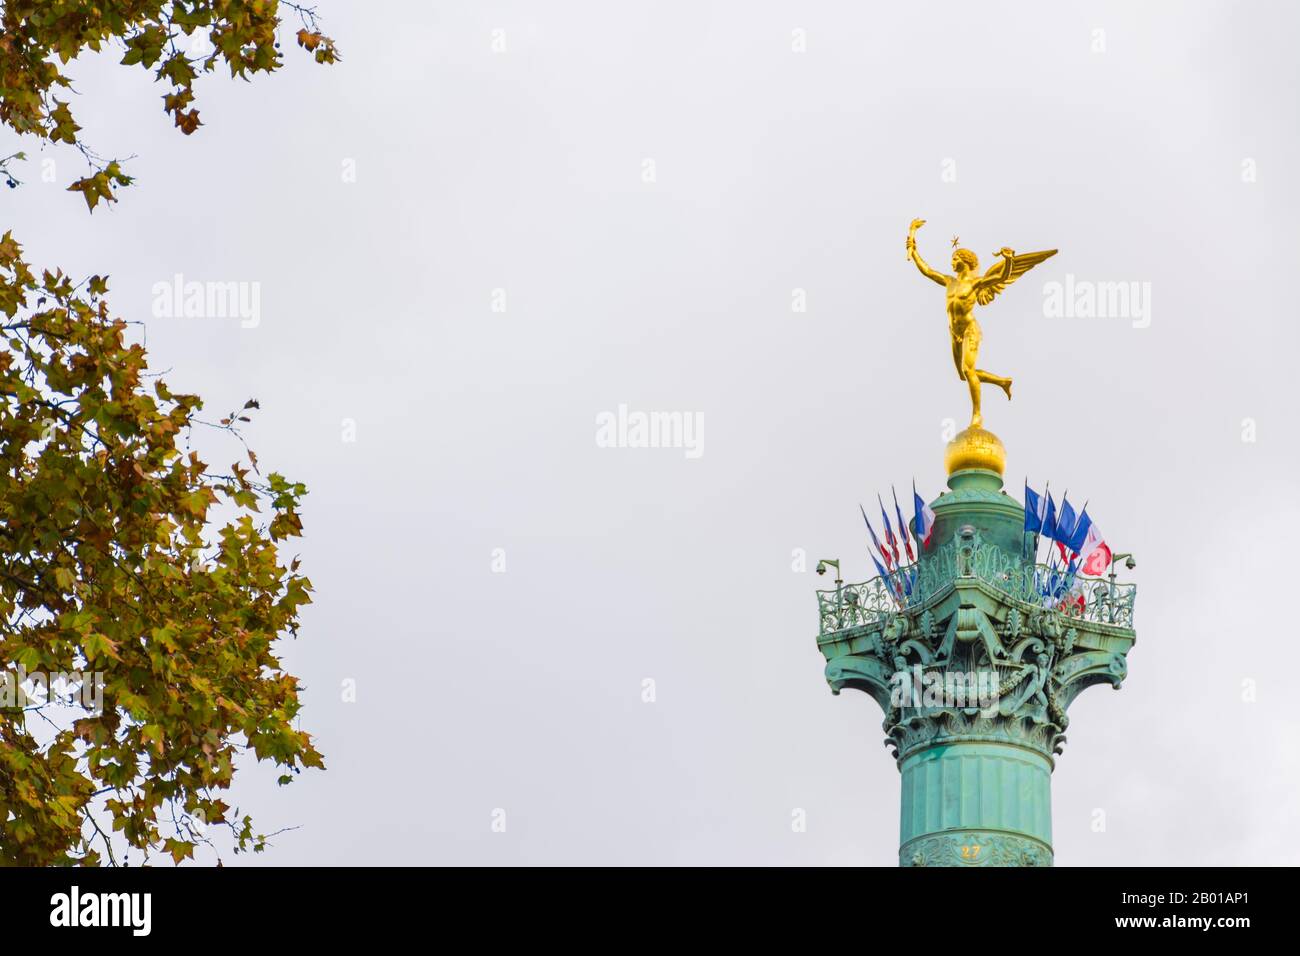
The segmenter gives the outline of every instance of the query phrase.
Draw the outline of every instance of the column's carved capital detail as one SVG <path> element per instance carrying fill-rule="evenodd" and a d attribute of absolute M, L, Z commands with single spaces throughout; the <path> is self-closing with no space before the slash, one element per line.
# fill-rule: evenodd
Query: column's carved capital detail
<path fill-rule="evenodd" d="M 1081 691 L 1100 682 L 1119 688 L 1127 673 L 1125 656 L 1135 641 L 1133 629 L 1093 619 L 1110 613 L 1105 604 L 1091 616 L 1079 614 L 1075 603 L 1052 607 L 1018 597 L 1008 582 L 1018 574 L 1016 562 L 997 549 L 982 543 L 978 531 L 961 534 L 921 564 L 910 602 L 880 608 L 856 619 L 861 622 L 823 636 L 819 643 L 827 659 L 826 679 L 835 694 L 848 686 L 869 693 L 883 709 L 886 743 L 900 761 L 916 748 L 955 739 L 986 739 L 1012 742 L 1051 754 L 1061 752 L 1069 722 L 1066 710 Z"/>
<path fill-rule="evenodd" d="M 1000 743 L 1029 748 L 1040 753 L 1050 761 L 1052 753 L 1060 753 L 1065 737 L 1059 725 L 1033 714 L 1028 715 L 989 713 L 970 708 L 961 710 L 945 708 L 939 710 L 915 713 L 885 727 L 887 746 L 891 748 L 891 754 L 899 764 L 910 755 L 926 748 L 968 742 Z"/>

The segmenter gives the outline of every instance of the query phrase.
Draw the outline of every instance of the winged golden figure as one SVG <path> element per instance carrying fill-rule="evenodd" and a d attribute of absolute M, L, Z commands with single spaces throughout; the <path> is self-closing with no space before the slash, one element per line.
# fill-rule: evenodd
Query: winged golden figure
<path fill-rule="evenodd" d="M 988 382 L 1000 388 L 1011 398 L 1012 380 L 977 368 L 978 353 L 983 334 L 973 314 L 975 304 L 987 305 L 1008 286 L 1034 266 L 1055 255 L 1057 249 L 1016 255 L 1008 246 L 996 253 L 1002 260 L 982 275 L 978 273 L 978 258 L 971 250 L 956 247 L 952 256 L 953 275 L 946 275 L 930 267 L 916 251 L 915 231 L 925 224 L 925 220 L 917 219 L 911 223 L 907 239 L 907 256 L 924 276 L 945 287 L 953 358 L 959 378 L 968 383 L 972 405 L 971 429 L 982 428 L 981 399 L 981 382 Z"/>

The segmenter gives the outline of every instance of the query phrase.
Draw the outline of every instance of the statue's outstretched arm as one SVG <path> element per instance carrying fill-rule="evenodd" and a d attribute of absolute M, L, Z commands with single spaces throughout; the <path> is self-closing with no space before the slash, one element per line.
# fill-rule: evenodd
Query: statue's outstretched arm
<path fill-rule="evenodd" d="M 915 231 L 926 221 L 919 219 L 912 221 L 907 239 L 907 255 L 916 265 L 918 269 L 923 275 L 941 285 L 947 285 L 949 277 L 935 270 L 926 263 L 916 250 Z"/>

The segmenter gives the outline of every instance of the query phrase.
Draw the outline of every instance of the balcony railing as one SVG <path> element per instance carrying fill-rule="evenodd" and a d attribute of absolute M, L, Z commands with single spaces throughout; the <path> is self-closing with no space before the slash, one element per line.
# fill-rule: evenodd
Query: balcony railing
<path fill-rule="evenodd" d="M 860 584 L 848 584 L 829 591 L 817 591 L 822 635 L 854 627 L 879 623 L 897 612 L 921 605 L 931 595 L 958 578 L 978 578 L 1018 601 L 1058 610 L 1068 616 L 1089 622 L 1132 628 L 1137 585 L 1114 582 L 1113 577 L 1099 578 L 1079 575 L 1067 580 L 1060 567 L 1022 563 L 991 546 L 972 544 L 966 547 L 947 545 L 925 559 L 920 566 L 896 570 Z"/>

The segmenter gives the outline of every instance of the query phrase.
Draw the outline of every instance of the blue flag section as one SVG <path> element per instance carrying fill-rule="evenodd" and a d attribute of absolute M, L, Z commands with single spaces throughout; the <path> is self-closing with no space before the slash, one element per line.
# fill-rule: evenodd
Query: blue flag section
<path fill-rule="evenodd" d="M 1091 520 L 1087 512 L 1086 503 L 1077 522 L 1064 544 L 1071 554 L 1077 557 L 1083 548 L 1091 526 Z"/>
<path fill-rule="evenodd" d="M 1050 540 L 1054 539 L 1055 532 L 1057 524 L 1057 519 L 1055 503 L 1051 495 L 1050 490 L 1047 493 L 1047 503 L 1045 516 L 1042 522 L 1041 532 L 1042 536 Z"/>
<path fill-rule="evenodd" d="M 903 584 L 906 596 L 910 598 L 914 587 L 918 571 L 914 566 L 903 570 Z"/>
<path fill-rule="evenodd" d="M 1038 494 L 1029 487 L 1026 480 L 1024 488 L 1024 505 L 1025 509 L 1024 532 L 1029 533 L 1041 533 L 1043 523 L 1042 500 Z"/>
<path fill-rule="evenodd" d="M 1068 492 L 1062 502 L 1062 507 L 1055 526 L 1050 537 L 1060 545 L 1067 540 L 1072 533 L 1076 522 L 1076 516 L 1072 506 L 1068 501 Z"/>

